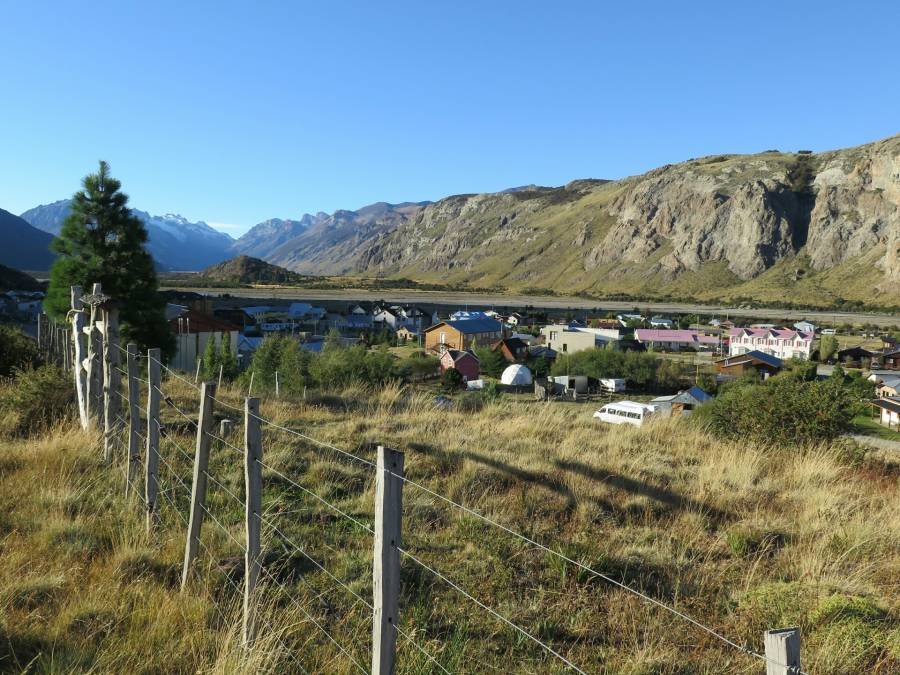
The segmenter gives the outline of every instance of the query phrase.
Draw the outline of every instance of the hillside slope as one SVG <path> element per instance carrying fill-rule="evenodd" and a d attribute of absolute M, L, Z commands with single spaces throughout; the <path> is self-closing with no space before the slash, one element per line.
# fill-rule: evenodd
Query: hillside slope
<path fill-rule="evenodd" d="M 258 283 L 298 283 L 303 280 L 303 276 L 299 274 L 266 262 L 260 259 L 244 255 L 211 266 L 203 270 L 199 276 L 218 282 L 247 284 Z"/>
<path fill-rule="evenodd" d="M 0 208 L 0 240 L 4 245 L 0 247 L 0 264 L 20 269 L 44 271 L 49 269 L 56 256 L 48 249 L 53 236 L 34 227 L 21 218 Z"/>
<path fill-rule="evenodd" d="M 453 196 L 428 205 L 390 231 L 378 233 L 359 255 L 356 273 L 501 286 L 516 290 L 535 288 L 570 293 L 692 297 L 703 299 L 756 298 L 830 302 L 840 297 L 886 303 L 900 290 L 900 135 L 856 148 L 813 154 L 770 151 L 754 155 L 720 155 L 661 167 L 642 175 L 615 181 L 576 181 L 560 188 L 536 188 L 502 193 Z"/>
<path fill-rule="evenodd" d="M 148 233 L 148 250 L 161 267 L 179 270 L 197 270 L 230 257 L 233 238 L 216 230 L 204 222 L 192 222 L 177 214 L 157 216 L 133 208 L 132 213 L 143 221 Z M 71 200 L 67 199 L 36 207 L 24 212 L 21 217 L 35 227 L 53 234 L 58 234 L 69 212 Z"/>
<path fill-rule="evenodd" d="M 318 218 L 300 234 L 286 241 L 263 257 L 270 262 L 304 274 L 344 274 L 353 270 L 358 263 L 359 255 L 374 238 L 396 229 L 420 212 L 428 202 L 392 204 L 379 202 L 354 211 L 339 210 L 329 216 Z"/>

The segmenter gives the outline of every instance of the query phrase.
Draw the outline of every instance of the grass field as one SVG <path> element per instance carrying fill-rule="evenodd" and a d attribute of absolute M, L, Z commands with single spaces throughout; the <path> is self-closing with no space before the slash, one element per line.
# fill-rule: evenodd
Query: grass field
<path fill-rule="evenodd" d="M 390 387 L 378 393 L 352 391 L 295 402 L 263 402 L 263 417 L 371 460 L 378 442 L 405 451 L 406 476 L 681 611 L 737 642 L 761 649 L 762 632 L 769 627 L 802 626 L 804 671 L 815 673 L 896 673 L 900 665 L 900 466 L 874 454 L 864 457 L 843 444 L 794 449 L 725 443 L 681 423 L 663 420 L 640 429 L 597 426 L 587 406 L 498 401 L 479 410 L 437 411 L 430 396 Z M 196 577 L 182 594 L 178 589 L 188 495 L 177 479 L 190 481 L 191 425 L 170 405 L 164 405 L 161 481 L 165 496 L 160 531 L 146 536 L 137 500 L 124 500 L 121 465 L 104 466 L 95 437 L 65 425 L 34 438 L 3 440 L 0 449 L 0 671 L 48 673 L 77 672 L 297 672 L 296 657 L 310 673 L 353 673 L 352 662 L 311 623 L 311 616 L 367 668 L 371 612 L 342 585 L 367 600 L 371 597 L 371 536 L 303 490 L 300 485 L 368 526 L 374 521 L 372 469 L 273 427 L 263 427 L 264 462 L 275 471 L 264 471 L 264 594 L 262 642 L 247 657 L 239 647 L 236 590 L 242 582 L 242 510 L 242 464 L 236 451 L 217 443 L 211 456 L 209 509 L 224 529 L 207 519 Z M 760 673 L 763 664 L 636 596 L 595 578 L 407 485 L 404 491 L 404 547 L 590 673 Z M 569 673 L 563 664 L 480 609 L 407 558 L 403 561 L 400 627 L 451 672 Z M 436 670 L 410 643 L 400 639 L 400 673 L 428 673 Z M 174 405 L 195 416 L 196 392 L 172 380 L 163 384 Z M 220 399 L 238 404 L 239 393 L 225 388 Z M 241 428 L 227 442 L 241 445 Z M 309 561 L 321 563 L 340 584 Z"/>
<path fill-rule="evenodd" d="M 856 433 L 873 436 L 881 438 L 900 442 L 900 432 L 889 429 L 870 416 L 858 416 L 853 419 L 853 423 Z"/>

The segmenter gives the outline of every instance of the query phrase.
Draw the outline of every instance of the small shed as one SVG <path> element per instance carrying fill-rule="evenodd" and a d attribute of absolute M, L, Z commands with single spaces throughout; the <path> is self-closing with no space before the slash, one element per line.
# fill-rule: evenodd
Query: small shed
<path fill-rule="evenodd" d="M 476 380 L 480 378 L 480 363 L 478 359 L 472 352 L 465 350 L 448 349 L 440 356 L 440 369 L 442 373 L 451 368 L 458 370 L 463 377 L 463 381 Z"/>
<path fill-rule="evenodd" d="M 681 391 L 674 395 L 657 397 L 651 401 L 651 404 L 658 406 L 660 413 L 664 416 L 668 416 L 677 417 L 690 415 L 694 409 L 712 398 L 712 397 L 699 387 L 695 385 L 689 389 Z"/>

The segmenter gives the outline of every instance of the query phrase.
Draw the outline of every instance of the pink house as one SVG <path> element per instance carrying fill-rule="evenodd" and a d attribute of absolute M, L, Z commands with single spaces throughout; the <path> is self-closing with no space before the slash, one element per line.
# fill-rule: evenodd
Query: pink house
<path fill-rule="evenodd" d="M 782 328 L 742 328 L 736 327 L 729 331 L 730 341 L 729 356 L 738 356 L 751 351 L 760 351 L 777 357 L 784 360 L 792 358 L 809 359 L 811 354 L 815 333 Z"/>
<path fill-rule="evenodd" d="M 696 350 L 715 350 L 720 342 L 718 337 L 703 334 L 696 330 L 680 329 L 654 329 L 635 329 L 635 339 L 653 349 L 659 349 L 673 351 L 678 351 L 683 349 Z"/>
<path fill-rule="evenodd" d="M 460 372 L 466 382 L 480 378 L 480 363 L 477 357 L 471 352 L 452 349 L 448 349 L 440 356 L 440 367 L 441 373 L 450 368 L 454 368 Z"/>

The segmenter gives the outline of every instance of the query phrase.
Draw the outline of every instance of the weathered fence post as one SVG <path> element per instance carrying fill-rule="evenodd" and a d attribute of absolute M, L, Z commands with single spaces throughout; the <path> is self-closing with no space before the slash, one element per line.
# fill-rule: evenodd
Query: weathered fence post
<path fill-rule="evenodd" d="M 223 375 L 224 365 L 220 363 L 217 386 L 217 390 L 221 390 Z"/>
<path fill-rule="evenodd" d="M 223 439 L 228 437 L 232 433 L 234 421 L 226 418 L 221 420 L 219 430 L 219 434 Z"/>
<path fill-rule="evenodd" d="M 196 555 L 199 544 L 207 492 L 207 475 L 211 437 L 210 433 L 213 423 L 213 399 L 216 391 L 215 384 L 211 382 L 203 382 L 201 386 L 199 419 L 198 418 L 189 521 L 185 550 L 181 588 L 184 589 L 188 581 L 191 567 Z"/>
<path fill-rule="evenodd" d="M 161 352 L 159 348 L 148 349 L 148 384 L 145 477 L 146 528 L 149 533 L 156 525 L 158 518 L 158 482 L 159 448 L 160 402 L 160 386 L 161 382 L 160 363 Z"/>
<path fill-rule="evenodd" d="M 792 628 L 767 630 L 764 635 L 765 656 L 768 660 L 766 670 L 767 675 L 795 675 L 800 672 L 800 630 L 797 626 Z"/>
<path fill-rule="evenodd" d="M 400 581 L 400 562 L 402 495 L 404 460 L 403 453 L 378 445 L 377 454 L 375 501 L 375 523 L 373 569 L 373 604 L 372 675 L 394 675 L 395 663 Z"/>
<path fill-rule="evenodd" d="M 201 359 L 198 354 L 197 359 L 197 364 L 195 374 L 194 383 L 197 384 L 198 382 L 201 367 L 202 363 L 202 359 Z"/>
<path fill-rule="evenodd" d="M 89 301 L 90 305 L 90 313 L 89 324 L 85 329 L 88 339 L 88 351 L 86 367 L 87 373 L 88 404 L 89 416 L 96 421 L 102 419 L 103 402 L 102 393 L 102 371 L 100 361 L 102 346 L 102 338 L 97 327 L 99 302 L 102 295 L 102 287 L 101 283 L 94 283 Z"/>
<path fill-rule="evenodd" d="M 120 394 L 121 384 L 119 344 L 118 309 L 108 301 L 102 308 L 103 324 L 103 383 L 104 405 L 104 460 L 108 462 L 112 460 L 113 447 L 118 437 L 121 425 L 121 401 Z"/>
<path fill-rule="evenodd" d="M 252 389 L 255 372 L 256 371 L 251 371 L 251 375 L 248 388 L 248 395 L 249 397 L 252 393 Z"/>
<path fill-rule="evenodd" d="M 71 295 L 72 337 L 74 352 L 73 363 L 74 377 L 79 415 L 82 428 L 87 431 L 89 425 L 89 414 L 87 400 L 86 382 L 84 365 L 85 351 L 84 317 L 82 297 L 82 288 L 78 286 L 70 286 Z"/>
<path fill-rule="evenodd" d="M 276 398 L 280 398 L 280 388 L 279 375 L 277 369 L 275 372 L 275 394 Z"/>
<path fill-rule="evenodd" d="M 139 428 L 140 422 L 140 397 L 138 375 L 138 357 L 137 344 L 129 343 L 126 349 L 126 365 L 128 393 L 129 419 L 129 431 L 127 457 L 125 493 L 127 497 L 132 488 L 140 462 Z"/>
<path fill-rule="evenodd" d="M 43 358 L 44 352 L 45 330 L 43 326 L 44 318 L 44 312 L 37 313 L 37 323 L 36 327 L 38 351 Z"/>
<path fill-rule="evenodd" d="M 261 494 L 262 490 L 261 468 L 262 454 L 262 439 L 259 415 L 259 398 L 245 398 L 245 455 L 246 535 L 243 634 L 244 644 L 250 647 L 255 639 L 256 631 L 256 599 L 254 594 L 260 571 Z"/>

